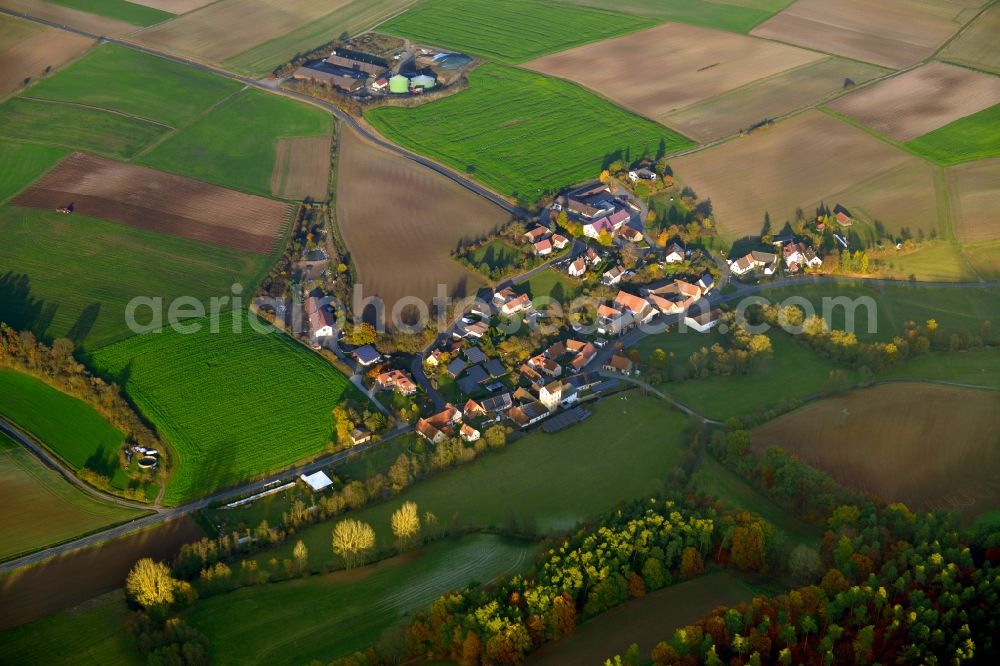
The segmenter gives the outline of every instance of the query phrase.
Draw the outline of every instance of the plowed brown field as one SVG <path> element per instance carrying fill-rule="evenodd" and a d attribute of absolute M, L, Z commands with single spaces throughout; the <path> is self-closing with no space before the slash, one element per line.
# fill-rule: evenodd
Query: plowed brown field
<path fill-rule="evenodd" d="M 46 66 L 54 70 L 82 53 L 94 43 L 94 41 L 78 35 L 61 31 L 17 18 L 0 15 L 0 68 L 0 97 L 17 89 L 22 85 L 25 78 L 37 79 L 45 73 Z"/>
<path fill-rule="evenodd" d="M 0 7 L 6 8 L 21 14 L 43 19 L 57 24 L 70 26 L 94 34 L 109 37 L 116 37 L 137 30 L 138 26 L 126 22 L 81 11 L 64 6 L 39 0 L 0 0 Z M 65 38 L 67 33 L 60 33 Z"/>
<path fill-rule="evenodd" d="M 74 152 L 38 182 L 13 200 L 16 205 L 53 210 L 73 203 L 74 212 L 146 229 L 261 254 L 269 253 L 288 221 L 291 210 L 288 204 L 230 190 L 191 179 L 168 174 L 151 169 Z"/>

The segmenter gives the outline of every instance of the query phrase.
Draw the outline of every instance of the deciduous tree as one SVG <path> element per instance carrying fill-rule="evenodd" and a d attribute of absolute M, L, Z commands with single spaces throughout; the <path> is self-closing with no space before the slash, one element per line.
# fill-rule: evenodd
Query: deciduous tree
<path fill-rule="evenodd" d="M 346 568 L 350 569 L 363 562 L 368 553 L 374 549 L 375 543 L 375 533 L 371 526 L 363 522 L 353 519 L 346 519 L 335 524 L 332 536 L 332 544 L 333 552 L 344 560 Z"/>
<path fill-rule="evenodd" d="M 419 536 L 421 527 L 417 504 L 409 500 L 391 515 L 391 527 L 393 532 L 399 543 L 401 549 L 405 549 L 412 546 Z"/>
<path fill-rule="evenodd" d="M 129 595 L 138 603 L 144 607 L 165 606 L 173 603 L 180 582 L 171 576 L 169 568 L 161 562 L 157 562 L 148 557 L 139 560 L 129 573 L 126 580 L 126 589 Z"/>

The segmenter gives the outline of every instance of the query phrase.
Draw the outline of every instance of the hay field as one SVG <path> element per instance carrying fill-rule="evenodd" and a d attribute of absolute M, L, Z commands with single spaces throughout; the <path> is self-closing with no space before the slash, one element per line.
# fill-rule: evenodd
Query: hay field
<path fill-rule="evenodd" d="M 615 39 L 603 41 L 531 61 L 525 66 L 542 73 L 573 81 L 594 90 L 631 110 L 654 119 L 661 119 L 667 113 L 732 90 L 762 78 L 822 59 L 821 54 L 750 37 L 677 23 L 668 24 Z"/>
<path fill-rule="evenodd" d="M 0 8 L 8 9 L 18 13 L 46 20 L 61 25 L 65 25 L 82 30 L 89 33 L 109 37 L 118 37 L 138 29 L 137 25 L 118 19 L 101 16 L 76 9 L 71 7 L 39 0 L 0 0 Z"/>
<path fill-rule="evenodd" d="M 928 58 L 937 47 L 974 15 L 975 8 L 983 4 L 983 0 L 945 0 L 941 2 L 929 2 L 925 0 L 799 0 L 753 30 L 751 34 L 894 68 L 900 68 Z"/>
<path fill-rule="evenodd" d="M 506 212 L 429 169 L 370 144 L 351 131 L 345 130 L 341 137 L 337 190 L 337 222 L 359 271 L 359 281 L 366 295 L 378 295 L 385 301 L 388 313 L 395 302 L 405 296 L 415 296 L 429 303 L 439 283 L 447 285 L 447 293 L 455 295 L 473 294 L 485 283 L 479 275 L 467 270 L 449 256 L 459 238 L 479 236 L 509 218 Z"/>
<path fill-rule="evenodd" d="M 283 35 L 315 20 L 346 4 L 350 0 L 221 0 L 187 14 L 137 33 L 133 36 L 136 42 L 155 48 L 210 62 L 219 63 L 252 47 Z M 316 44 L 303 44 L 303 51 L 312 48 Z"/>
<path fill-rule="evenodd" d="M 779 225 L 793 216 L 796 206 L 810 213 L 821 201 L 831 206 L 837 203 L 833 196 L 901 165 L 913 157 L 864 132 L 819 111 L 807 111 L 766 130 L 673 160 L 673 168 L 677 177 L 701 196 L 711 198 L 720 232 L 728 239 L 759 234 L 765 213 L 769 214 L 773 225 Z M 891 211 L 883 222 L 896 228 L 907 221 Z"/>
<path fill-rule="evenodd" d="M 949 193 L 951 198 L 952 217 L 956 238 L 963 242 L 973 242 L 1000 239 L 1000 192 L 996 186 L 1000 181 L 1000 159 L 992 159 L 949 168 L 946 172 Z"/>
<path fill-rule="evenodd" d="M 886 74 L 892 70 L 860 62 L 836 57 L 828 57 L 750 83 L 746 85 L 667 114 L 659 120 L 701 142 L 708 142 L 735 134 L 765 119 L 773 119 L 803 108 L 814 105 L 843 92 L 845 79 L 851 79 L 856 85 Z"/>
<path fill-rule="evenodd" d="M 0 15 L 0 62 L 4 63 L 0 71 L 0 97 L 22 87 L 24 78 L 29 78 L 33 81 L 43 76 L 46 68 L 50 67 L 54 70 L 81 54 L 94 44 L 93 40 L 77 35 L 6 15 Z"/>
<path fill-rule="evenodd" d="M 887 502 L 900 501 L 917 510 L 948 509 L 969 516 L 1000 507 L 1000 392 L 916 383 L 894 383 L 824 399 L 779 418 L 753 431 L 753 447 L 758 450 L 778 445 L 830 474 L 840 483 L 878 496 Z"/>
<path fill-rule="evenodd" d="M 165 173 L 142 167 L 75 152 L 14 200 L 15 205 L 50 210 L 73 203 L 75 213 L 109 220 L 146 230 L 164 233 L 258 254 L 269 254 L 287 224 L 291 211 L 290 206 L 273 200 L 225 189 L 196 180 Z"/>
<path fill-rule="evenodd" d="M 958 38 L 946 46 L 939 55 L 941 59 L 994 73 L 1000 75 L 1000 51 L 997 47 L 997 37 L 1000 33 L 1000 4 L 994 4 L 968 26 Z"/>
<path fill-rule="evenodd" d="M 938 200 L 937 177 L 939 169 L 923 160 L 908 156 L 900 165 L 882 173 L 859 181 L 847 189 L 833 194 L 828 201 L 836 200 L 849 210 L 854 217 L 865 220 L 883 222 L 891 233 L 898 233 L 901 227 L 907 227 L 915 236 L 920 228 L 927 235 L 935 229 L 945 236 L 946 230 L 941 223 L 946 217 L 946 211 L 941 209 L 948 205 L 943 195 Z"/>
<path fill-rule="evenodd" d="M 308 196 L 315 200 L 326 200 L 329 183 L 331 136 L 326 136 L 312 137 L 279 138 L 276 147 L 276 158 L 271 180 L 271 193 L 276 196 L 289 199 L 302 199 Z"/>
<path fill-rule="evenodd" d="M 570 4 L 598 8 L 639 15 L 661 21 L 673 21 L 741 33 L 746 33 L 789 4 L 793 0 L 576 0 L 558 0 Z"/>
<path fill-rule="evenodd" d="M 834 111 L 847 115 L 881 133 L 901 141 L 909 141 L 961 118 L 1000 103 L 1000 78 L 939 62 L 933 62 L 841 97 L 828 105 Z"/>

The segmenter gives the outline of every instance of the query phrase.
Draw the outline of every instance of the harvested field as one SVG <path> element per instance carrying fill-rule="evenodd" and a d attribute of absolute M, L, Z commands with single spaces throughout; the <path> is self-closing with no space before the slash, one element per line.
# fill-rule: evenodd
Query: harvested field
<path fill-rule="evenodd" d="M 1000 74 L 1000 51 L 997 47 L 997 37 L 1000 33 L 1000 4 L 994 4 L 972 23 L 967 28 L 957 39 L 947 45 L 939 55 L 941 59 L 963 65 Z"/>
<path fill-rule="evenodd" d="M 128 0 L 131 2 L 177 15 L 189 12 L 209 4 L 216 0 Z"/>
<path fill-rule="evenodd" d="M 762 78 L 824 58 L 820 54 L 749 37 L 682 24 L 669 23 L 645 31 L 551 55 L 527 63 L 526 67 L 549 75 L 571 80 L 592 89 L 634 111 L 651 118 L 660 119 L 667 113 L 732 90 Z"/>
<path fill-rule="evenodd" d="M 753 30 L 751 34 L 899 69 L 927 58 L 943 42 L 974 15 L 975 8 L 983 4 L 983 0 L 946 0 L 942 2 L 927 2 L 923 0 L 799 0 Z"/>
<path fill-rule="evenodd" d="M 992 159 L 949 168 L 946 172 L 949 193 L 951 198 L 952 219 L 956 237 L 959 241 L 970 242 L 1000 239 L 1000 192 L 997 185 L 1000 181 L 1000 159 Z"/>
<path fill-rule="evenodd" d="M 900 501 L 917 510 L 947 509 L 969 516 L 1000 507 L 1000 392 L 915 383 L 893 383 L 829 398 L 803 407 L 754 430 L 753 447 L 759 451 L 776 444 L 832 475 L 840 483 L 878 496 L 887 502 Z"/>
<path fill-rule="evenodd" d="M 446 284 L 448 294 L 456 296 L 474 294 L 484 280 L 451 259 L 450 252 L 460 238 L 480 236 L 509 218 L 506 212 L 433 171 L 369 143 L 350 130 L 344 130 L 341 136 L 338 176 L 337 222 L 359 271 L 359 281 L 366 295 L 378 295 L 385 301 L 387 314 L 400 298 L 413 295 L 427 303 L 437 294 L 437 284 Z"/>
<path fill-rule="evenodd" d="M 329 181 L 331 137 L 327 136 L 313 137 L 282 138 L 277 141 L 276 158 L 271 181 L 271 192 L 276 196 L 289 199 L 301 199 L 308 197 L 318 200 L 326 200 Z"/>
<path fill-rule="evenodd" d="M 3 64 L 0 74 L 0 97 L 18 89 L 23 85 L 24 78 L 29 78 L 33 81 L 44 75 L 47 67 L 56 69 L 66 62 L 76 57 L 93 45 L 94 41 L 81 36 L 5 15 L 0 15 L 0 60 Z"/>
<path fill-rule="evenodd" d="M 939 202 L 935 185 L 939 169 L 920 159 L 909 157 L 898 166 L 872 177 L 860 181 L 844 191 L 833 194 L 828 201 L 835 200 L 848 209 L 856 219 L 882 222 L 890 233 L 899 234 L 901 227 L 907 227 L 914 236 L 921 230 L 928 235 L 935 230 L 945 234 L 941 224 L 947 213 L 940 209 L 947 206 L 944 195 Z"/>
<path fill-rule="evenodd" d="M 0 0 L 0 7 L 22 14 L 46 20 L 57 24 L 70 26 L 90 33 L 110 37 L 117 37 L 136 30 L 138 26 L 124 21 L 105 17 L 53 3 L 46 2 L 42 0 Z M 65 33 L 61 33 L 65 37 Z"/>
<path fill-rule="evenodd" d="M 111 220 L 135 227 L 183 237 L 259 254 L 268 254 L 288 221 L 290 209 L 287 204 L 214 186 L 196 180 L 168 174 L 147 168 L 75 152 L 12 202 L 18 205 L 43 209 L 53 209 L 73 203 L 75 213 Z"/>
<path fill-rule="evenodd" d="M 711 198 L 720 232 L 728 239 L 759 234 L 766 212 L 774 224 L 779 225 L 793 216 L 796 206 L 810 213 L 821 201 L 833 207 L 837 202 L 833 196 L 915 158 L 862 131 L 819 111 L 808 111 L 765 130 L 674 160 L 673 168 L 678 178 L 704 198 Z M 882 222 L 893 228 L 906 224 L 907 220 L 891 212 Z"/>
<path fill-rule="evenodd" d="M 134 37 L 137 42 L 159 49 L 217 63 L 243 52 L 254 46 L 279 37 L 317 19 L 346 4 L 350 0 L 221 0 L 175 19 L 137 33 Z M 308 48 L 316 44 L 303 45 Z"/>
<path fill-rule="evenodd" d="M 933 62 L 839 98 L 828 105 L 834 111 L 847 115 L 881 133 L 901 141 L 909 141 L 956 120 L 1000 103 L 1000 78 L 939 62 Z"/>
<path fill-rule="evenodd" d="M 833 57 L 829 57 L 770 76 L 663 116 L 660 120 L 689 136 L 702 142 L 707 142 L 735 134 L 763 120 L 778 118 L 792 112 L 821 102 L 843 92 L 846 78 L 859 84 L 890 72 L 890 70 L 856 61 Z"/>

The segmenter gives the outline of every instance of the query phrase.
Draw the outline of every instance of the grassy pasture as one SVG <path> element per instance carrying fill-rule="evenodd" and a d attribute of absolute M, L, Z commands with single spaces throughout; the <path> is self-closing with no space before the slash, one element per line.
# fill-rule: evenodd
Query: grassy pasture
<path fill-rule="evenodd" d="M 61 103 L 18 98 L 13 98 L 0 105 L 0 137 L 53 146 L 84 150 L 105 156 L 126 159 L 133 157 L 144 148 L 170 131 L 167 126 L 153 123 L 111 112 Z"/>
<path fill-rule="evenodd" d="M 0 370 L 0 414 L 34 437 L 74 469 L 88 468 L 110 477 L 119 469 L 118 452 L 125 440 L 124 434 L 112 426 L 85 402 L 61 392 L 30 376 L 11 370 Z"/>
<path fill-rule="evenodd" d="M 525 71 L 487 63 L 471 73 L 469 90 L 414 108 L 381 107 L 365 114 L 374 126 L 392 140 L 471 174 L 503 195 L 518 196 L 529 203 L 537 200 L 543 192 L 594 177 L 605 163 L 628 154 L 634 158 L 644 153 L 655 154 L 662 141 L 667 153 L 692 145 L 688 140 L 674 132 L 625 111 L 572 84 Z"/>
<path fill-rule="evenodd" d="M 987 241 L 976 243 L 966 244 L 961 247 L 963 253 L 968 261 L 979 275 L 985 280 L 1000 280 L 1000 241 Z"/>
<path fill-rule="evenodd" d="M 47 0 L 53 3 L 105 17 L 119 20 L 139 26 L 149 26 L 173 18 L 173 14 L 126 0 Z"/>
<path fill-rule="evenodd" d="M 26 95 L 32 98 L 71 102 L 132 115 L 176 127 L 190 122 L 207 109 L 240 89 L 239 83 L 162 58 L 121 46 L 108 44 L 91 52 L 55 76 L 44 80 L 29 89 Z"/>
<path fill-rule="evenodd" d="M 118 523 L 139 516 L 142 512 L 98 500 L 78 489 L 54 471 L 45 466 L 30 453 L 0 434 L 0 530 L 6 535 L 0 547 L 0 560 L 4 560 L 54 544 L 111 524 Z"/>
<path fill-rule="evenodd" d="M 65 149 L 0 140 L 0 203 L 2 203 L 28 186 L 54 165 L 68 153 Z"/>
<path fill-rule="evenodd" d="M 959 246 L 952 242 L 944 241 L 933 241 L 912 252 L 891 257 L 892 268 L 884 267 L 878 275 L 906 280 L 911 275 L 922 281 L 951 282 L 961 282 L 976 281 L 977 279 Z"/>
<path fill-rule="evenodd" d="M 232 283 L 255 285 L 265 267 L 267 257 L 79 215 L 64 215 L 51 211 L 5 206 L 0 209 L 0 235 L 5 240 L 0 246 L 0 317 L 16 329 L 30 329 L 44 339 L 68 337 L 89 350 L 130 335 L 124 316 L 127 303 L 136 296 L 162 297 L 165 304 L 179 296 L 193 296 L 205 301 L 212 296 L 229 296 Z M 139 321 L 146 323 L 147 313 L 139 312 Z"/>
<path fill-rule="evenodd" d="M 1000 74 L 1000 51 L 996 47 L 996 37 L 1000 32 L 1000 5 L 993 4 L 955 40 L 947 45 L 939 55 L 941 59 L 996 74 Z"/>
<path fill-rule="evenodd" d="M 1000 156 L 1000 103 L 991 107 L 952 122 L 907 143 L 907 148 L 916 153 L 943 165 L 952 165 L 964 162 Z"/>
<path fill-rule="evenodd" d="M 2 14 L 0 18 L 0 62 L 5 63 L 0 75 L 0 96 L 4 96 L 22 87 L 25 78 L 36 79 L 45 75 L 47 67 L 56 69 L 66 62 L 81 54 L 94 43 L 91 39 L 26 20 Z"/>
<path fill-rule="evenodd" d="M 927 354 L 909 360 L 902 366 L 881 376 L 888 378 L 899 378 L 917 381 L 946 381 L 977 386 L 996 388 L 1000 389 L 1000 353 L 995 349 L 983 349 L 957 352 Z"/>
<path fill-rule="evenodd" d="M 267 196 L 271 195 L 271 180 L 277 157 L 276 145 L 278 138 L 329 135 L 332 129 L 332 118 L 320 109 L 257 90 L 250 89 L 241 92 L 228 99 L 205 115 L 145 153 L 139 161 L 148 166 L 170 172 L 189 176 L 231 188 Z"/>
<path fill-rule="evenodd" d="M 416 42 L 465 52 L 513 64 L 589 42 L 598 41 L 655 25 L 651 20 L 636 16 L 536 0 L 427 0 L 378 26 L 380 31 L 410 39 Z"/>
<path fill-rule="evenodd" d="M 440 595 L 474 581 L 488 582 L 499 576 L 517 574 L 530 563 L 534 546 L 491 535 L 472 535 L 460 539 L 437 542 L 418 551 L 384 561 L 360 570 L 330 574 L 263 586 L 247 588 L 203 600 L 185 617 L 189 623 L 208 637 L 218 664 L 246 663 L 247 659 L 270 664 L 299 664 L 332 659 L 377 643 L 384 630 L 406 621 L 413 612 L 428 605 Z M 288 628 L 277 637 L 272 630 L 276 625 Z"/>
<path fill-rule="evenodd" d="M 746 33 L 784 7 L 793 0 L 721 0 L 717 2 L 708 0 L 559 0 L 568 4 L 612 10 L 638 15 L 661 21 L 673 21 L 741 33 Z"/>
<path fill-rule="evenodd" d="M 997 446 L 997 432 L 1000 427 L 1000 392 L 913 383 L 909 384 L 886 384 L 829 398 L 811 404 L 768 423 L 754 431 L 753 446 L 760 450 L 772 445 L 780 446 L 833 476 L 838 482 L 877 495 L 887 502 L 900 501 L 917 510 L 948 509 L 969 516 L 1000 507 L 1000 491 L 995 480 L 1000 460 L 1000 450 Z"/>
<path fill-rule="evenodd" d="M 164 498 L 166 503 L 177 503 L 322 452 L 332 437 L 331 409 L 353 391 L 346 378 L 319 357 L 279 332 L 256 333 L 245 313 L 222 317 L 217 334 L 210 331 L 208 320 L 200 320 L 202 330 L 188 335 L 170 329 L 131 338 L 93 352 L 91 361 L 97 370 L 115 379 L 138 408 L 173 446 L 176 453 L 171 483 Z M 234 320 L 243 332 L 234 332 Z"/>
<path fill-rule="evenodd" d="M 530 294 L 532 298 L 543 296 L 551 298 L 555 301 L 561 303 L 568 299 L 576 298 L 582 291 L 581 283 L 570 278 L 561 270 L 549 268 L 535 274 L 526 281 L 515 286 L 517 292 Z"/>

